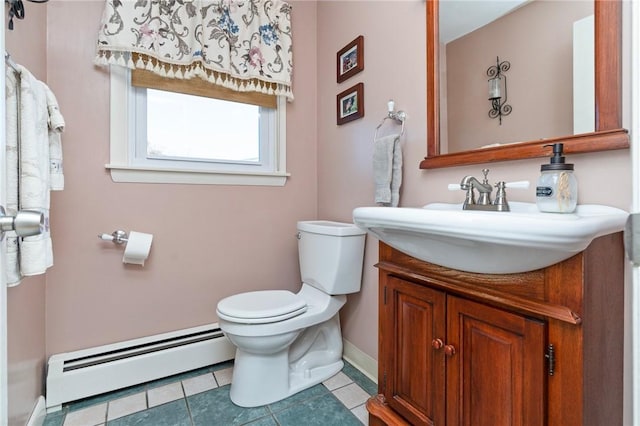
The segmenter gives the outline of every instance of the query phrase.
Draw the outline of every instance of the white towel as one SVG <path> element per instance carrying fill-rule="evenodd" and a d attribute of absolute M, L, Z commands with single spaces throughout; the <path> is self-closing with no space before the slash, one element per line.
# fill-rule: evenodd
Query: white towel
<path fill-rule="evenodd" d="M 48 121 L 49 155 L 50 159 L 50 190 L 64 190 L 63 158 L 61 134 L 64 130 L 65 123 L 62 115 L 60 112 L 57 100 L 52 91 L 45 85 L 46 99 L 47 97 Z"/>
<path fill-rule="evenodd" d="M 10 67 L 6 67 L 6 82 L 5 86 L 6 108 L 6 165 L 7 187 L 7 196 L 6 209 L 8 215 L 15 215 L 18 210 L 18 172 L 19 168 L 18 161 L 18 124 L 19 81 L 15 73 Z M 7 243 L 7 284 L 10 286 L 16 285 L 20 283 L 22 276 L 19 269 L 19 251 L 18 238 L 9 234 L 6 239 Z"/>
<path fill-rule="evenodd" d="M 381 205 L 395 207 L 399 206 L 399 192 L 402 181 L 402 154 L 400 140 L 399 142 L 400 135 L 395 134 L 378 138 L 374 142 L 373 169 L 374 173 L 375 193 L 375 202 Z"/>
<path fill-rule="evenodd" d="M 58 133 L 65 126 L 60 116 L 54 115 L 51 121 L 49 105 L 55 103 L 56 108 L 55 96 L 48 96 L 48 87 L 37 79 L 25 68 L 18 64 L 19 77 L 7 66 L 6 93 L 7 115 L 7 143 L 8 211 L 13 215 L 19 210 L 36 210 L 42 212 L 45 217 L 44 233 L 36 236 L 21 238 L 8 238 L 8 285 L 15 285 L 19 283 L 22 276 L 41 274 L 53 264 L 52 244 L 49 231 L 49 213 L 50 203 L 49 192 L 52 186 L 62 190 L 59 177 L 54 184 L 51 183 L 51 166 L 49 128 L 51 122 L 55 124 L 54 131 Z M 60 140 L 54 140 L 55 159 L 61 166 L 62 156 Z"/>
<path fill-rule="evenodd" d="M 48 125 L 49 117 L 45 85 L 34 77 L 27 69 L 20 67 L 20 125 L 20 168 L 19 197 L 21 209 L 49 209 L 49 150 Z"/>

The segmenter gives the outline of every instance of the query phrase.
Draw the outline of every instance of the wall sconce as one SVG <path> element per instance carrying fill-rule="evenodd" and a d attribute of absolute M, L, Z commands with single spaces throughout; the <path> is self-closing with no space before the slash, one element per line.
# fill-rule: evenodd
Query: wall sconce
<path fill-rule="evenodd" d="M 507 104 L 507 79 L 504 73 L 510 69 L 510 63 L 507 61 L 500 62 L 499 57 L 496 57 L 496 65 L 488 68 L 486 74 L 490 77 L 488 81 L 489 96 L 488 100 L 491 101 L 491 109 L 488 114 L 490 118 L 494 118 L 498 117 L 501 125 L 503 115 L 505 116 L 510 114 L 512 110 L 511 106 Z"/>

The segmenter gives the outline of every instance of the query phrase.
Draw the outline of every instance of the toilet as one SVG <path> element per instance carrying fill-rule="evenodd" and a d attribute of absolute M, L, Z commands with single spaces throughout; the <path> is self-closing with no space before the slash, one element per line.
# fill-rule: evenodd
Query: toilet
<path fill-rule="evenodd" d="M 221 300 L 216 307 L 220 328 L 236 347 L 236 353 L 230 392 L 230 398 L 237 405 L 244 407 L 254 407 L 273 403 L 326 380 L 342 369 L 342 337 L 340 328 L 339 311 L 346 301 L 346 294 L 358 292 L 361 286 L 365 237 L 366 232 L 349 223 L 325 221 L 301 221 L 297 223 L 298 252 L 302 282 L 301 289 L 296 293 L 284 290 L 259 291 L 237 294 Z"/>

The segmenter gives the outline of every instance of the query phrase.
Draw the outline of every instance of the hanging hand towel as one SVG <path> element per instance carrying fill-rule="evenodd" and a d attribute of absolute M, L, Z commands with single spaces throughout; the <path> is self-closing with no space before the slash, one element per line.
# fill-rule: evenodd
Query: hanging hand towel
<path fill-rule="evenodd" d="M 65 123 L 62 115 L 60 112 L 57 100 L 52 91 L 45 85 L 46 99 L 47 97 L 48 121 L 49 155 L 50 157 L 50 190 L 64 190 L 63 159 L 61 134 L 64 130 Z"/>
<path fill-rule="evenodd" d="M 45 215 L 45 228 L 42 234 L 24 238 L 20 241 L 20 272 L 25 276 L 43 274 L 53 263 L 49 230 L 50 182 L 49 129 L 49 112 L 47 106 L 46 85 L 37 79 L 24 67 L 20 67 L 20 132 L 19 136 L 20 152 L 19 201 L 19 208 L 40 211 Z"/>
<path fill-rule="evenodd" d="M 45 231 L 40 235 L 22 238 L 8 238 L 8 275 L 7 280 L 10 286 L 18 284 L 23 276 L 42 274 L 53 264 L 52 244 L 49 232 L 49 213 L 50 203 L 49 192 L 51 187 L 50 168 L 50 152 L 49 129 L 50 117 L 47 94 L 48 89 L 46 85 L 37 79 L 24 67 L 17 65 L 17 73 L 7 68 L 6 88 L 7 128 L 7 176 L 8 186 L 7 203 L 10 214 L 14 214 L 19 210 L 34 210 L 42 212 L 45 217 Z M 61 116 L 54 119 L 60 124 Z"/>
<path fill-rule="evenodd" d="M 18 159 L 18 125 L 19 81 L 15 72 L 9 67 L 7 67 L 5 85 L 6 111 L 6 166 L 7 188 L 7 196 L 6 205 L 7 215 L 15 215 L 18 210 L 18 172 L 19 168 Z M 7 241 L 6 263 L 7 273 L 7 284 L 10 286 L 16 285 L 20 283 L 22 276 L 19 269 L 19 251 L 18 238 L 9 234 L 6 239 Z"/>
<path fill-rule="evenodd" d="M 49 119 L 45 86 L 23 67 L 21 68 L 20 82 L 20 132 L 19 137 L 20 155 L 19 200 L 21 209 L 49 209 L 49 152 L 48 123 Z"/>
<path fill-rule="evenodd" d="M 374 142 L 373 168 L 375 188 L 375 202 L 381 205 L 395 207 L 399 206 L 399 192 L 402 181 L 402 153 L 399 139 L 401 135 L 395 134 L 378 138 Z"/>

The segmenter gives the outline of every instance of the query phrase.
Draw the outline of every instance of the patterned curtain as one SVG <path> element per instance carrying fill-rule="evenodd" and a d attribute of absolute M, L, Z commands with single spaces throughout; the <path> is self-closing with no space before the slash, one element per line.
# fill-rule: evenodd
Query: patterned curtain
<path fill-rule="evenodd" d="M 95 62 L 99 65 L 119 65 L 134 69 L 145 69 L 167 78 L 188 79 L 196 76 L 215 84 L 241 92 L 259 92 L 274 95 L 285 95 L 290 101 L 294 98 L 291 89 L 292 61 L 291 6 L 282 0 L 107 0 L 99 32 Z"/>

